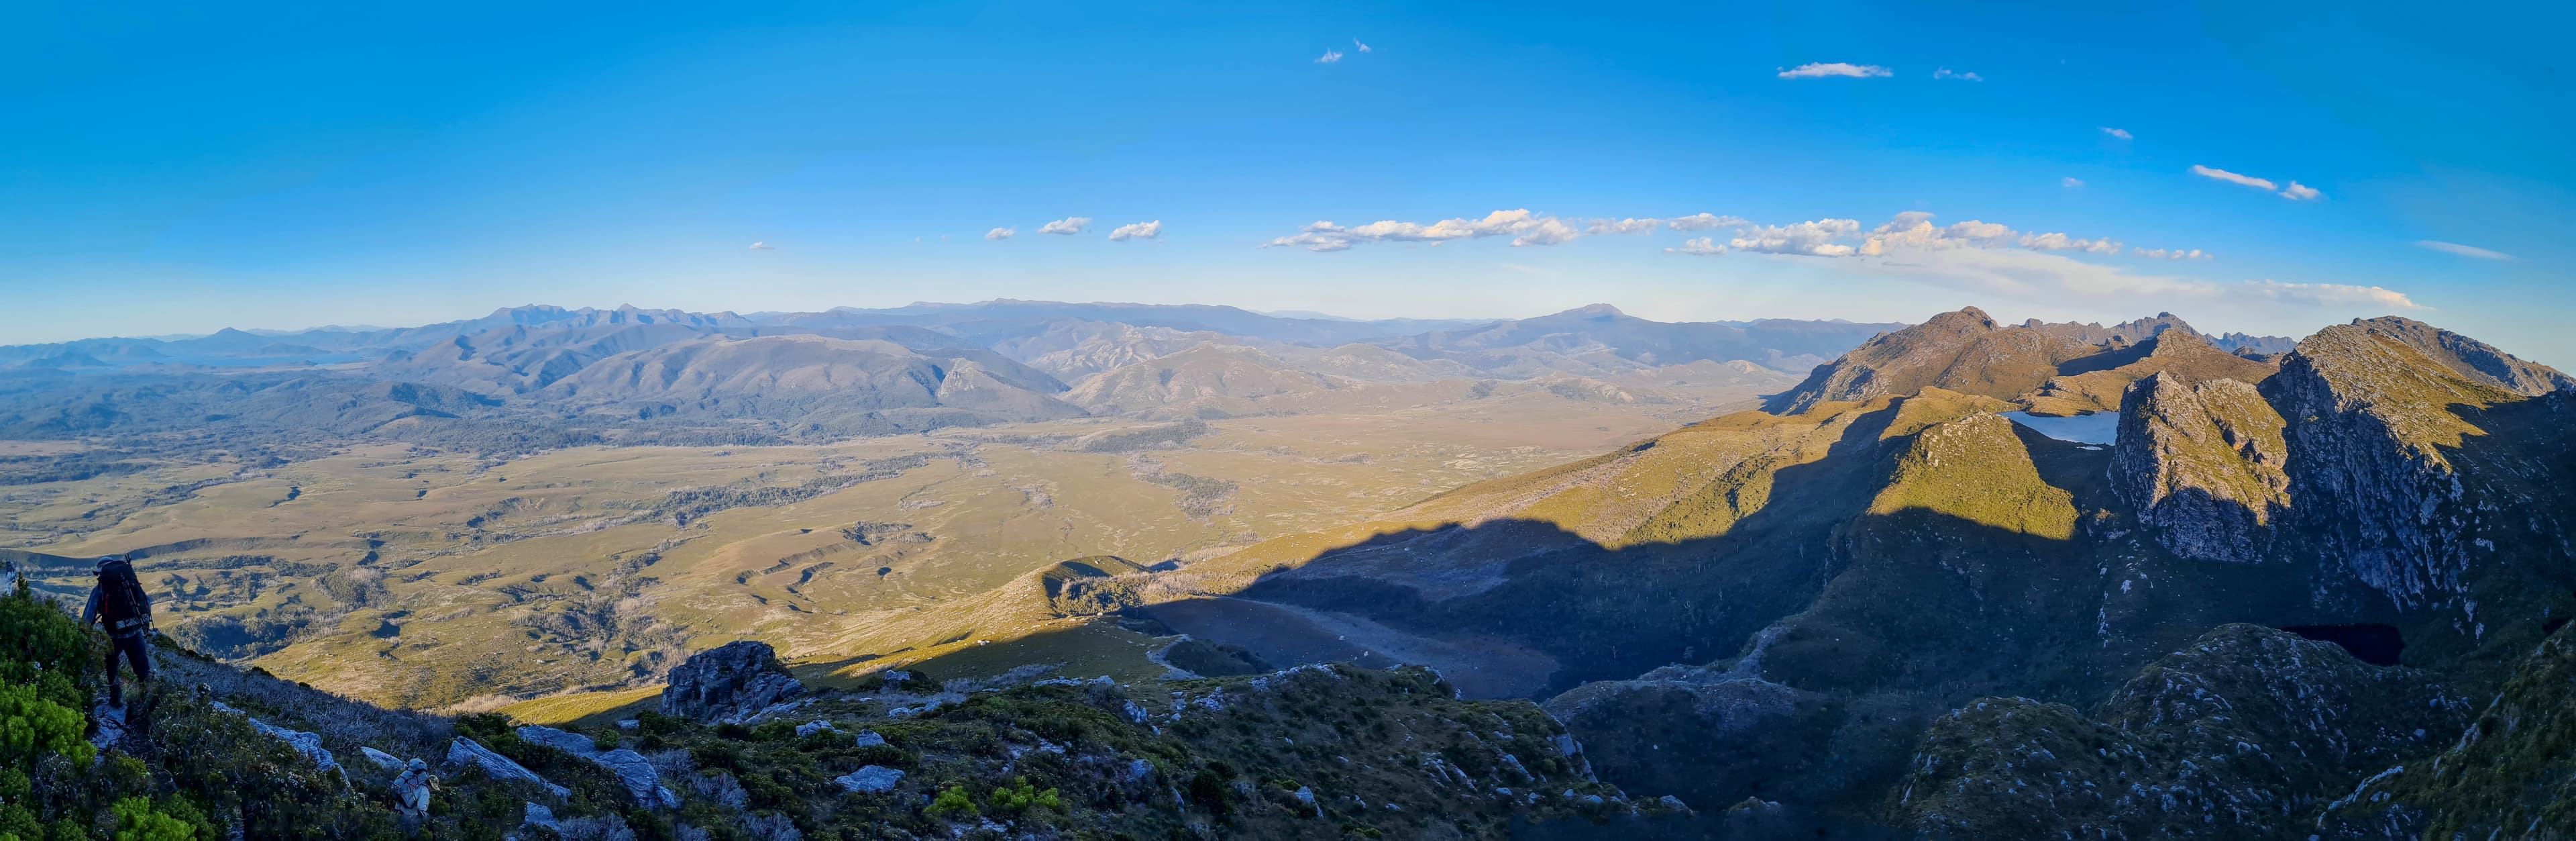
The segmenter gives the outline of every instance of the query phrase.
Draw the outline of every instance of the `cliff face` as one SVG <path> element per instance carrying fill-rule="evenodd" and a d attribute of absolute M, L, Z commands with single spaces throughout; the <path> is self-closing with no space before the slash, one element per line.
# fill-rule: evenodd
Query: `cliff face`
<path fill-rule="evenodd" d="M 2287 446 L 2282 433 L 2286 423 L 2251 385 L 2227 378 L 2191 386 L 2173 372 L 2162 372 L 2135 382 L 2124 397 L 2118 446 L 2113 464 L 2113 487 L 2132 507 L 2160 545 L 2180 556 L 2200 560 L 2248 562 L 2260 559 L 2267 528 L 2290 505 Z"/>
<path fill-rule="evenodd" d="M 2452 458 L 2468 437 L 2486 434 L 2460 414 L 2522 399 L 2464 359 L 2497 359 L 2505 355 L 2471 340 L 2400 319 L 2392 332 L 2385 320 L 2330 327 L 2303 341 L 2264 390 L 2285 419 L 2293 497 L 2332 502 L 2303 509 L 2299 521 L 2328 557 L 2340 557 L 2354 575 L 2401 606 L 2418 606 L 2460 592 L 2478 514 Z M 2528 383 L 2557 372 L 2531 366 L 2507 369 Z"/>

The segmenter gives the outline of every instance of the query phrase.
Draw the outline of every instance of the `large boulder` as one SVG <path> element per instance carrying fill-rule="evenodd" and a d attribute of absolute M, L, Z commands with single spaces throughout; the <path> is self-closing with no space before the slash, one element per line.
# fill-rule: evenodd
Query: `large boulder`
<path fill-rule="evenodd" d="M 738 641 L 695 655 L 669 673 L 669 683 L 661 697 L 661 713 L 705 723 L 740 721 L 768 707 L 804 693 L 805 689 L 780 663 L 770 645 L 755 641 Z"/>

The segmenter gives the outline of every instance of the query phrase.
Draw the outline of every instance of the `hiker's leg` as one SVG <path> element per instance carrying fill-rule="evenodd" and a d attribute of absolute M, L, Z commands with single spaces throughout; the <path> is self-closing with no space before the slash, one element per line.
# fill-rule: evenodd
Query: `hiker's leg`
<path fill-rule="evenodd" d="M 136 674 L 138 687 L 147 686 L 152 678 L 152 668 L 148 638 L 149 631 L 133 635 L 120 643 L 126 647 L 127 661 Z"/>
<path fill-rule="evenodd" d="M 121 684 L 117 672 L 118 662 L 124 648 L 112 637 L 105 661 L 105 672 L 109 693 L 109 706 L 114 707 L 123 707 Z"/>

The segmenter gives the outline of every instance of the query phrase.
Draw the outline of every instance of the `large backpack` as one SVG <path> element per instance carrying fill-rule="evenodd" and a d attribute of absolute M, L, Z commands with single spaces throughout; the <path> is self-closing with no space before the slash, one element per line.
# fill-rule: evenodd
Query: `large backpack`
<path fill-rule="evenodd" d="M 122 559 L 106 563 L 98 572 L 98 587 L 100 594 L 100 616 L 112 633 L 122 633 L 148 624 L 150 617 L 150 600 L 130 563 Z"/>

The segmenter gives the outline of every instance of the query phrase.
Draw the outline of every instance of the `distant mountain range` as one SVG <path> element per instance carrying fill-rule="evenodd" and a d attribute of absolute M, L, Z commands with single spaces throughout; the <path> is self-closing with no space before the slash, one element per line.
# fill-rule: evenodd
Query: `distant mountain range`
<path fill-rule="evenodd" d="M 181 340 L 110 338 L 0 348 L 0 435 L 33 437 L 209 431 L 256 423 L 502 447 L 525 441 L 661 442 L 759 440 L 884 433 L 1101 414 L 1214 417 L 1475 398 L 1493 391 L 1481 381 L 1539 381 L 1570 398 L 1675 402 L 1739 399 L 1784 386 L 1789 373 L 1898 325 L 1779 321 L 1669 324 L 1627 317 L 1604 305 L 1523 321 L 1357 320 L 1266 315 L 1231 307 L 1001 301 L 744 315 L 635 308 L 511 307 L 480 318 L 413 327 L 254 332 L 237 329 Z M 301 415 L 294 407 L 319 405 L 281 390 L 339 400 L 328 417 Z M 1445 381 L 1454 384 L 1424 392 L 1392 387 Z M 418 404 L 397 396 L 467 394 Z M 1743 368 L 1703 369 L 1692 364 L 1738 362 Z"/>

